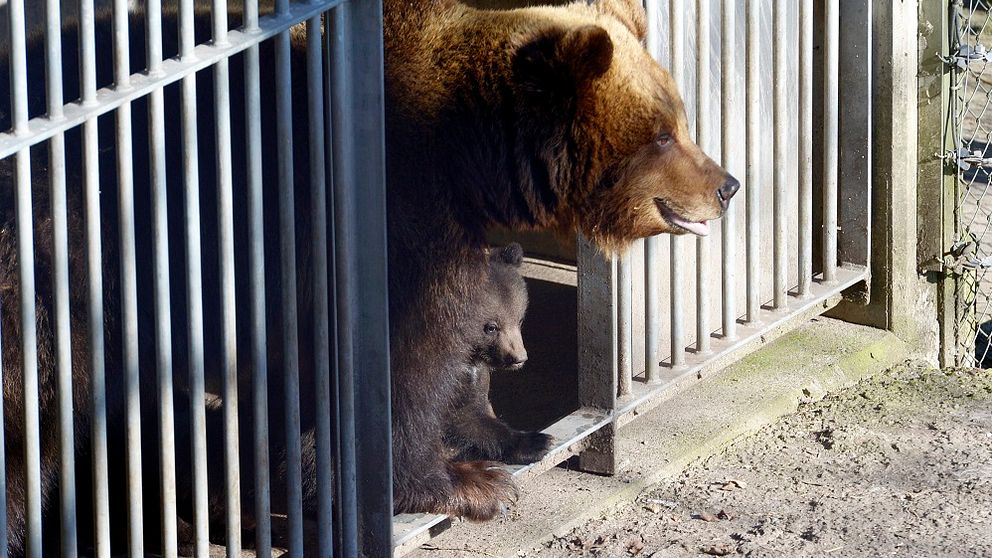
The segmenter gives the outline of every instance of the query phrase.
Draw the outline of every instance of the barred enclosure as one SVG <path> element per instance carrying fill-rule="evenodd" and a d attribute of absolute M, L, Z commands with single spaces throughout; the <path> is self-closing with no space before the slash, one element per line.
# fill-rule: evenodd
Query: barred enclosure
<path fill-rule="evenodd" d="M 992 22 L 989 11 L 992 6 L 986 1 L 971 0 L 966 2 L 949 2 L 950 56 L 948 63 L 951 70 L 949 134 L 954 150 L 949 156 L 955 164 L 956 183 L 953 193 L 953 236 L 949 250 L 952 256 L 945 267 L 956 279 L 957 287 L 954 352 L 959 363 L 987 368 L 992 367 L 992 275 L 988 274 L 992 266 L 992 200 L 989 190 L 992 167 L 992 70 Z"/>
<path fill-rule="evenodd" d="M 381 2 L 332 0 L 257 2 L 196 1 L 82 0 L 76 5 L 8 0 L 2 7 L 7 31 L 0 65 L 0 218 L 0 306 L 5 428 L 0 483 L 8 505 L 0 507 L 0 554 L 83 556 L 209 555 L 211 537 L 226 540 L 226 555 L 238 556 L 244 546 L 266 556 L 279 546 L 292 555 L 386 556 L 390 548 L 390 440 L 384 183 Z M 316 524 L 304 534 L 304 489 L 315 507 Z M 255 531 L 254 540 L 241 540 L 244 529 Z M 43 504 L 58 511 L 43 520 Z"/>
<path fill-rule="evenodd" d="M 863 285 L 868 278 L 870 223 L 871 2 L 823 1 L 645 0 L 649 21 L 648 48 L 679 84 L 698 145 L 742 181 L 743 190 L 722 219 L 711 223 L 709 237 L 656 237 L 640 242 L 618 258 L 607 258 L 580 238 L 576 251 L 575 272 L 578 319 L 578 407 L 546 428 L 557 444 L 540 463 L 511 467 L 522 480 L 578 455 L 579 469 L 608 475 L 617 472 L 617 429 L 701 378 L 710 376 L 785 331 L 839 303 L 841 292 Z M 403 515 L 396 519 L 394 538 L 398 555 L 415 548 L 449 524 L 443 516 Z"/>

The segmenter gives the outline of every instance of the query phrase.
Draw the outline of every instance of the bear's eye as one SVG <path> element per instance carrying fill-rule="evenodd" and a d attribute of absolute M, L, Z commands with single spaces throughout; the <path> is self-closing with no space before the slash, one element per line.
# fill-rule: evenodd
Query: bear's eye
<path fill-rule="evenodd" d="M 484 325 L 484 331 L 487 335 L 491 335 L 497 332 L 498 328 L 497 324 L 493 322 L 490 322 Z"/>
<path fill-rule="evenodd" d="M 656 142 L 660 147 L 665 147 L 671 144 L 673 140 L 670 134 L 666 132 L 663 132 L 657 136 Z"/>

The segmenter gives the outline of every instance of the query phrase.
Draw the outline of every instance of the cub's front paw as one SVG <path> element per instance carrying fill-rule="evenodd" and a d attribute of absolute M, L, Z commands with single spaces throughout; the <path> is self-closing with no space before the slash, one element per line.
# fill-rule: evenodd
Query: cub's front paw
<path fill-rule="evenodd" d="M 505 515 L 510 506 L 517 500 L 518 492 L 511 475 L 498 463 L 490 461 L 469 461 L 449 463 L 449 470 L 453 483 L 454 492 L 446 510 L 446 514 L 465 518 L 472 521 L 483 521 L 492 519 L 500 515 Z"/>
<path fill-rule="evenodd" d="M 517 432 L 514 437 L 512 442 L 505 450 L 505 458 L 507 463 L 514 464 L 529 464 L 538 461 L 544 457 L 552 445 L 553 439 L 551 436 L 540 432 Z"/>

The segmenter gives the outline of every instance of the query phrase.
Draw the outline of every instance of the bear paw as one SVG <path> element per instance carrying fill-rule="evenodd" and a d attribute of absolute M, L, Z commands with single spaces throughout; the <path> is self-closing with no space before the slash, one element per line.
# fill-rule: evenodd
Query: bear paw
<path fill-rule="evenodd" d="M 506 514 L 508 509 L 518 498 L 517 488 L 511 476 L 499 463 L 488 461 L 469 461 L 467 462 L 453 462 L 448 465 L 453 484 L 453 493 L 445 513 L 473 521 L 484 521 Z"/>
<path fill-rule="evenodd" d="M 550 449 L 554 439 L 549 435 L 536 431 L 534 432 L 517 432 L 512 443 L 505 450 L 505 458 L 507 463 L 512 464 L 529 464 L 538 461 L 544 457 Z"/>

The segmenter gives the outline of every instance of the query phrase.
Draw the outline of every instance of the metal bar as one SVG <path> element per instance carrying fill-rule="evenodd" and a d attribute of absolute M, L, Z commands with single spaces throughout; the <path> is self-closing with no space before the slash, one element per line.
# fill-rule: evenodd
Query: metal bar
<path fill-rule="evenodd" d="M 200 196 L 198 162 L 196 75 L 190 74 L 181 80 L 181 118 L 182 122 L 185 217 L 186 281 L 188 316 L 188 358 L 191 449 L 193 480 L 194 526 L 195 557 L 202 558 L 209 556 L 209 531 L 206 420 L 204 370 L 204 335 L 203 328 L 201 230 Z M 195 45 L 194 30 L 194 8 L 192 0 L 183 0 L 180 4 L 180 40 L 179 55 L 181 59 L 189 57 Z"/>
<path fill-rule="evenodd" d="M 659 297 L 661 285 L 657 266 L 661 263 L 660 244 L 660 237 L 645 238 L 644 251 L 644 263 L 645 275 L 644 279 L 645 297 L 645 380 L 649 383 L 657 383 L 660 372 L 661 353 L 660 355 L 661 313 Z"/>
<path fill-rule="evenodd" d="M 746 3 L 746 175 L 745 184 L 746 206 L 746 315 L 748 324 L 759 320 L 760 312 L 760 196 L 759 174 L 760 164 L 760 63 L 759 55 L 760 49 L 760 24 L 758 3 L 754 1 Z"/>
<path fill-rule="evenodd" d="M 787 249 L 788 241 L 787 236 L 788 232 L 786 216 L 787 156 L 788 139 L 787 58 L 787 45 L 780 41 L 775 41 L 773 45 L 773 91 L 774 144 L 773 247 L 773 307 L 780 310 L 787 306 Z M 775 0 L 773 11 L 773 37 L 785 37 L 787 4 L 785 0 Z"/>
<path fill-rule="evenodd" d="M 660 275 L 657 268 L 661 263 L 661 238 L 656 236 L 645 239 L 644 244 L 644 299 L 645 315 L 644 319 L 645 381 L 649 383 L 657 383 L 660 372 L 661 353 L 660 344 L 661 331 L 660 284 Z M 661 57 L 662 35 L 659 25 L 661 18 L 661 0 L 648 0 L 645 4 L 648 27 L 647 43 L 649 52 L 657 60 Z"/>
<path fill-rule="evenodd" d="M 276 63 L 276 93 L 279 193 L 279 219 L 281 248 L 282 292 L 282 310 L 283 374 L 285 385 L 287 518 L 288 524 L 289 556 L 299 558 L 303 556 L 302 488 L 300 410 L 298 365 L 298 323 L 297 319 L 294 182 L 290 41 L 289 31 L 275 37 Z M 276 13 L 283 13 L 287 8 L 287 0 L 278 0 Z"/>
<path fill-rule="evenodd" d="M 124 102 L 118 109 L 116 115 L 116 133 L 120 258 L 123 373 L 125 385 L 128 525 L 128 555 L 133 556 L 144 556 L 144 538 L 142 473 L 140 370 L 138 340 L 136 259 L 132 150 L 131 102 Z M 115 87 L 122 90 L 130 87 L 129 34 L 129 18 L 126 0 L 115 0 L 113 7 L 113 47 Z"/>
<path fill-rule="evenodd" d="M 356 251 L 353 229 L 354 209 L 354 161 L 352 131 L 354 126 L 353 117 L 348 101 L 353 98 L 352 84 L 349 78 L 348 63 L 354 46 L 344 6 L 337 9 L 330 15 L 332 48 L 331 103 L 333 168 L 335 247 L 337 339 L 339 464 L 340 490 L 338 505 L 341 521 L 339 528 L 342 556 L 358 556 L 359 535 L 358 514 L 355 379 L 355 362 L 353 342 L 354 317 L 354 264 L 352 256 Z"/>
<path fill-rule="evenodd" d="M 321 16 L 316 16 L 307 21 L 307 69 L 310 173 L 313 265 L 315 381 L 316 396 L 315 435 L 318 501 L 318 548 L 321 556 L 333 555 L 334 527 L 332 523 L 333 475 L 331 440 L 330 333 L 330 319 L 328 295 L 327 226 L 326 176 L 324 155 L 325 151 L 323 58 L 321 44 Z"/>
<path fill-rule="evenodd" d="M 95 118 L 83 122 L 84 185 L 87 238 L 88 311 L 90 336 L 91 384 L 93 413 L 92 424 L 94 516 L 96 555 L 100 558 L 108 558 L 110 554 L 109 479 L 107 457 L 107 429 L 103 310 L 99 160 L 97 122 Z M 91 106 L 96 103 L 95 30 L 95 16 L 93 0 L 82 0 L 80 4 L 79 61 L 81 100 L 82 106 Z"/>
<path fill-rule="evenodd" d="M 285 14 L 263 17 L 254 32 L 246 29 L 228 32 L 228 46 L 217 46 L 207 42 L 196 46 L 190 59 L 182 62 L 176 58 L 162 61 L 156 74 L 140 73 L 131 75 L 130 88 L 105 88 L 98 91 L 94 104 L 71 103 L 65 106 L 64 117 L 56 121 L 43 116 L 31 119 L 22 133 L 0 133 L 0 159 L 5 158 L 27 147 L 41 143 L 55 134 L 78 126 L 84 121 L 112 111 L 124 103 L 146 96 L 152 91 L 178 81 L 190 74 L 209 67 L 223 59 L 227 59 L 297 24 L 338 5 L 345 0 L 331 0 L 326 3 L 293 3 Z"/>
<path fill-rule="evenodd" d="M 155 325 L 158 391 L 161 501 L 162 555 L 168 558 L 177 556 L 177 529 L 174 413 L 173 402 L 171 315 L 168 238 L 167 188 L 165 149 L 164 95 L 162 89 L 155 89 L 150 93 L 148 106 L 153 238 Z M 146 56 L 148 74 L 153 75 L 162 73 L 161 0 L 148 0 L 146 17 Z"/>
<path fill-rule="evenodd" d="M 671 346 L 671 366 L 676 367 L 685 364 L 685 351 L 686 345 L 684 323 L 684 294 L 679 285 L 684 276 L 683 269 L 685 257 L 685 239 L 673 234 L 670 238 L 670 310 L 671 332 L 670 336 Z M 670 6 L 671 74 L 683 97 L 686 93 L 685 74 L 685 36 L 684 21 L 685 17 L 683 0 L 670 0 Z"/>
<path fill-rule="evenodd" d="M 737 172 L 737 127 L 731 123 L 737 101 L 737 86 L 735 56 L 737 50 L 735 17 L 736 3 L 732 0 L 722 0 L 721 34 L 721 69 L 722 81 L 721 112 L 723 120 L 721 152 L 723 167 L 733 174 Z M 733 340 L 736 336 L 737 315 L 736 292 L 737 265 L 736 256 L 736 212 L 732 206 L 725 214 L 721 222 L 722 288 L 722 333 L 724 338 Z"/>
<path fill-rule="evenodd" d="M 813 111 L 812 100 L 813 78 L 813 0 L 801 0 L 799 7 L 799 115 L 800 126 L 799 133 L 799 194 L 799 212 L 798 295 L 802 297 L 809 296 L 813 274 L 812 259 L 812 218 L 813 196 L 812 185 Z"/>
<path fill-rule="evenodd" d="M 234 248 L 234 226 L 229 67 L 229 61 L 225 57 L 214 66 L 214 88 L 215 142 L 217 147 L 218 225 L 222 303 L 222 332 L 223 413 L 225 440 L 226 529 L 227 552 L 228 556 L 239 556 L 241 552 L 241 497 L 238 386 L 236 323 L 236 298 Z M 213 43 L 220 46 L 228 45 L 228 16 L 226 0 L 214 0 L 212 5 Z"/>
<path fill-rule="evenodd" d="M 41 508 L 41 478 L 38 367 L 35 309 L 34 260 L 30 166 L 29 153 L 25 151 L 16 155 L 17 223 L 18 252 L 20 267 L 19 279 L 21 292 L 20 304 L 23 364 L 25 428 L 25 447 L 24 464 L 26 476 L 26 556 L 42 557 Z"/>
<path fill-rule="evenodd" d="M 25 556 L 42 557 L 41 507 L 42 509 L 38 367 L 36 328 L 32 196 L 30 157 L 29 149 L 17 153 L 15 163 L 16 205 L 16 220 L 18 245 L 22 349 L 24 422 L 25 434 L 24 460 L 26 500 L 25 519 Z M 10 42 L 10 84 L 13 133 L 24 133 L 28 119 L 28 100 L 24 8 L 23 0 L 14 0 L 8 3 Z"/>
<path fill-rule="evenodd" d="M 626 253 L 618 258 L 616 262 L 617 272 L 617 300 L 618 348 L 618 395 L 630 394 L 633 372 L 632 362 L 633 350 L 632 314 L 633 310 L 632 292 L 633 282 L 630 253 Z"/>
<path fill-rule="evenodd" d="M 710 140 L 710 57 L 710 0 L 697 0 L 697 15 L 696 48 L 697 62 L 696 75 L 697 79 L 696 142 L 703 151 L 708 151 Z M 710 351 L 710 307 L 711 245 L 708 237 L 696 236 L 696 349 L 698 353 L 705 353 Z"/>
<path fill-rule="evenodd" d="M 56 365 L 58 380 L 60 456 L 60 501 L 61 555 L 65 557 L 75 557 L 78 551 L 76 516 L 75 448 L 73 417 L 73 393 L 69 304 L 68 237 L 64 134 L 55 134 L 49 142 L 49 179 L 53 242 L 53 290 L 55 311 Z M 47 108 L 48 117 L 55 119 L 61 118 L 63 105 L 60 7 L 58 0 L 46 0 L 45 17 Z"/>
<path fill-rule="evenodd" d="M 837 210 L 839 105 L 838 107 L 839 83 L 839 6 L 837 0 L 825 0 L 824 110 L 824 125 L 823 230 L 823 247 L 822 252 L 823 280 L 829 283 L 836 280 L 837 254 L 837 231 L 838 217 Z"/>
<path fill-rule="evenodd" d="M 252 404 L 253 432 L 255 535 L 256 552 L 260 556 L 271 556 L 271 518 L 269 469 L 267 340 L 265 306 L 264 202 L 262 178 L 262 151 L 260 98 L 259 47 L 255 43 L 246 50 L 244 62 L 245 82 L 245 105 L 249 246 L 249 292 L 251 323 Z M 258 28 L 258 0 L 245 0 L 244 29 L 252 31 Z"/>

